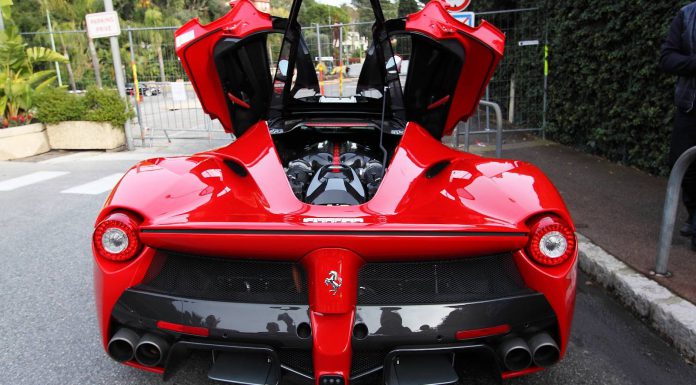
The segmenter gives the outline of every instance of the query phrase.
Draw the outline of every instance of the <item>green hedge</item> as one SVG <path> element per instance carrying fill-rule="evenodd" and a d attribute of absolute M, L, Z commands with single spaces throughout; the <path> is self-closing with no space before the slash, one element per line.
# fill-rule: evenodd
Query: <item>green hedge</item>
<path fill-rule="evenodd" d="M 84 96 L 75 95 L 59 88 L 50 90 L 42 94 L 37 101 L 37 118 L 41 121 L 48 124 L 66 121 L 82 121 L 109 122 L 118 127 L 124 127 L 126 121 L 133 116 L 132 110 L 120 96 L 115 90 L 93 88 L 89 88 Z"/>
<path fill-rule="evenodd" d="M 473 4 L 478 11 L 521 8 L 538 5 L 546 13 L 550 51 L 549 103 L 547 137 L 564 144 L 657 174 L 664 174 L 668 171 L 666 162 L 668 151 L 672 117 L 674 110 L 672 100 L 675 78 L 661 73 L 658 68 L 659 49 L 670 22 L 680 8 L 690 2 L 669 0 L 659 2 L 639 0 L 606 2 L 583 0 L 549 0 L 541 1 L 479 0 Z"/>
<path fill-rule="evenodd" d="M 560 0 L 547 2 L 551 70 L 549 94 L 549 137 L 562 143 L 658 174 L 666 174 L 671 121 L 674 109 L 672 100 L 675 78 L 661 73 L 658 68 L 659 49 L 670 22 L 680 8 L 689 2 L 671 0 L 659 2 L 637 1 L 601 2 Z"/>

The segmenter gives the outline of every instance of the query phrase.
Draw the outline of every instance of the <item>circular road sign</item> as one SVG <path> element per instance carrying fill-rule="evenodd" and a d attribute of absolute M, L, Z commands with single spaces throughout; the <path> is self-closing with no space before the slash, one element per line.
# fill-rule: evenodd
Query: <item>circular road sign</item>
<path fill-rule="evenodd" d="M 465 10 L 470 4 L 472 0 L 443 0 L 446 9 L 451 12 L 457 12 Z"/>

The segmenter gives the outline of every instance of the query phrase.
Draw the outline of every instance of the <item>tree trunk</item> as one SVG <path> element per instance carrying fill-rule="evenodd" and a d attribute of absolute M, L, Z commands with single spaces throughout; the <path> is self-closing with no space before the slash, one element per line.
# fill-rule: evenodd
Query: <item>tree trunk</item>
<path fill-rule="evenodd" d="M 100 67 L 99 61 L 96 50 L 93 40 L 88 38 L 89 53 L 91 58 L 93 68 L 97 87 L 102 88 L 102 83 Z"/>
<path fill-rule="evenodd" d="M 63 50 L 64 56 L 69 60 L 66 62 L 66 66 L 68 74 L 70 86 L 73 91 L 77 91 L 74 74 L 69 55 L 66 47 L 64 46 L 63 45 Z"/>
<path fill-rule="evenodd" d="M 162 46 L 158 44 L 157 48 L 157 52 L 159 64 L 160 77 L 160 81 L 163 83 L 167 82 L 166 81 L 166 77 L 164 63 Z"/>
<path fill-rule="evenodd" d="M 68 74 L 70 86 L 73 91 L 77 91 L 76 86 L 73 69 L 70 61 L 70 57 L 62 34 L 60 34 L 60 38 L 61 44 L 65 58 L 67 59 L 66 66 Z"/>

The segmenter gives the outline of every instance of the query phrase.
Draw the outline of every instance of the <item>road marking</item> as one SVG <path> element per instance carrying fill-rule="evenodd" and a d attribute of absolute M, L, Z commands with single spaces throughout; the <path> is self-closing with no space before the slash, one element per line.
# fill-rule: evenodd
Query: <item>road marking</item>
<path fill-rule="evenodd" d="M 39 162 L 39 164 L 56 164 L 73 162 L 77 160 L 85 160 L 85 158 L 89 158 L 101 154 L 98 152 L 77 152 L 79 153 L 74 153 L 56 157 Z"/>
<path fill-rule="evenodd" d="M 60 193 L 72 194 L 98 195 L 108 191 L 112 190 L 116 184 L 124 174 L 118 172 L 117 174 L 113 174 L 97 180 L 62 191 Z"/>
<path fill-rule="evenodd" d="M 62 176 L 69 173 L 64 171 L 39 171 L 19 177 L 2 181 L 0 183 L 0 191 L 10 191 L 26 186 L 48 180 Z"/>

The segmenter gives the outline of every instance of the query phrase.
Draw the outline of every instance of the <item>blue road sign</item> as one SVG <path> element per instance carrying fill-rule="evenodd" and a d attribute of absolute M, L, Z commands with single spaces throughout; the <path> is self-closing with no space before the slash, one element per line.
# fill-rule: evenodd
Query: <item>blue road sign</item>
<path fill-rule="evenodd" d="M 471 27 L 475 27 L 475 13 L 473 12 L 458 12 L 454 13 L 451 13 L 452 16 L 459 21 Z"/>

